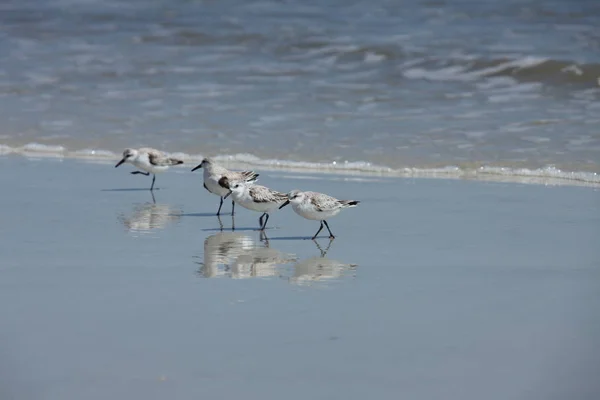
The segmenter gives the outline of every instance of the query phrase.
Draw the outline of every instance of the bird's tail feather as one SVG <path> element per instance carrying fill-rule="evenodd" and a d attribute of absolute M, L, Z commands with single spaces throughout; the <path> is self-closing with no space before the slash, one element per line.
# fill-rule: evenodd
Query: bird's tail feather
<path fill-rule="evenodd" d="M 258 178 L 259 174 L 254 172 L 255 171 L 243 171 L 242 173 L 245 178 L 246 182 L 256 182 Z"/>
<path fill-rule="evenodd" d="M 340 200 L 340 203 L 345 207 L 353 207 L 357 206 L 360 202 L 361 201 L 351 200 Z"/>

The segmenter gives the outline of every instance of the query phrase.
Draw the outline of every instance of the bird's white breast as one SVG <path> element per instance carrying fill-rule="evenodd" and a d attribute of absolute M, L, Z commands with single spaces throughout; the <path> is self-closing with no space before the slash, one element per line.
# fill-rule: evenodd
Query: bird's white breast
<path fill-rule="evenodd" d="M 229 193 L 229 190 L 220 186 L 218 182 L 221 176 L 215 174 L 211 174 L 206 167 L 203 172 L 204 183 L 210 192 L 217 195 L 222 197 Z"/>

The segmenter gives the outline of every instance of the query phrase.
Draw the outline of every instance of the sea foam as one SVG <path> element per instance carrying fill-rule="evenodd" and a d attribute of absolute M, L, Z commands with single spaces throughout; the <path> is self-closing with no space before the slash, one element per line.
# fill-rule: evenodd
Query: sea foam
<path fill-rule="evenodd" d="M 248 153 L 226 155 L 219 155 L 212 157 L 230 168 L 241 169 L 255 168 L 267 170 L 279 170 L 297 172 L 326 173 L 362 176 L 400 177 L 455 179 L 471 179 L 553 185 L 580 185 L 600 187 L 600 174 L 594 172 L 576 171 L 565 171 L 553 166 L 532 169 L 519 167 L 495 166 L 476 166 L 470 167 L 449 165 L 444 167 L 413 167 L 393 168 L 364 161 L 348 161 L 316 162 L 273 159 L 264 159 Z M 31 143 L 20 147 L 13 147 L 0 144 L 0 155 L 18 154 L 26 157 L 39 158 L 67 158 L 91 160 L 98 162 L 114 161 L 121 156 L 117 153 L 104 149 L 91 149 L 69 150 L 59 145 L 47 145 L 36 143 Z M 205 156 L 201 154 L 189 154 L 181 152 L 167 153 L 182 160 L 187 164 L 199 163 Z"/>

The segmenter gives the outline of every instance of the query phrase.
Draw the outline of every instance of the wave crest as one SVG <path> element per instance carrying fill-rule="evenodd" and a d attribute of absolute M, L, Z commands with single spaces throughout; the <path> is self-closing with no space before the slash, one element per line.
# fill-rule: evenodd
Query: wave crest
<path fill-rule="evenodd" d="M 514 59 L 502 59 L 486 60 L 482 59 L 466 60 L 455 60 L 442 66 L 437 65 L 429 61 L 420 63 L 413 63 L 403 71 L 403 77 L 410 79 L 425 79 L 435 81 L 474 81 L 482 78 L 501 77 L 509 77 L 522 82 L 538 82 L 555 85 L 566 84 L 571 84 L 598 87 L 600 83 L 600 64 L 589 63 L 583 64 L 537 57 L 522 57 Z"/>

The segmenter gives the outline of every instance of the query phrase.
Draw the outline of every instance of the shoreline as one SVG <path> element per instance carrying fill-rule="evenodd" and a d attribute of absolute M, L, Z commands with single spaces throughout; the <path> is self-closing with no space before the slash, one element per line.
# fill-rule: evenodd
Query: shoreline
<path fill-rule="evenodd" d="M 321 163 L 262 159 L 249 154 L 238 154 L 236 155 L 220 155 L 212 157 L 230 169 L 254 169 L 274 172 L 307 173 L 322 175 L 332 174 L 365 178 L 401 178 L 459 180 L 554 186 L 571 186 L 600 188 L 600 174 L 593 172 L 567 172 L 551 167 L 534 169 L 493 166 L 482 166 L 466 169 L 456 166 L 424 168 L 408 167 L 397 169 L 372 165 L 366 162 L 333 163 L 329 164 Z M 13 148 L 0 144 L 0 158 L 19 156 L 29 160 L 44 159 L 74 160 L 92 163 L 108 164 L 118 161 L 119 154 L 106 150 L 89 150 L 67 151 L 61 146 L 49 146 Z M 178 152 L 167 153 L 182 158 L 184 162 L 184 166 L 200 162 L 204 156 L 200 155 L 193 156 Z"/>

